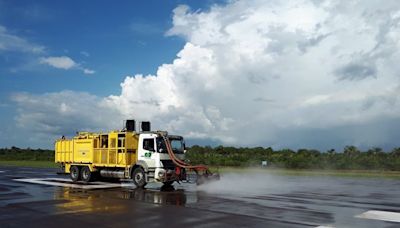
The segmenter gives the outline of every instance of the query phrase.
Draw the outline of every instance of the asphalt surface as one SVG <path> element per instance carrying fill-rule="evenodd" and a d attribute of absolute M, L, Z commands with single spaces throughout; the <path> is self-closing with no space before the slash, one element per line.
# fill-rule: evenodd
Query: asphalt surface
<path fill-rule="evenodd" d="M 266 172 L 259 174 L 250 173 L 242 174 L 224 174 L 220 181 L 201 186 L 190 184 L 174 184 L 174 189 L 165 189 L 156 184 L 150 185 L 145 189 L 137 189 L 130 183 L 94 183 L 89 186 L 97 186 L 97 189 L 85 189 L 83 184 L 71 185 L 66 176 L 56 175 L 56 169 L 45 169 L 6 167 L 0 167 L 0 227 L 76 227 L 81 226 L 116 227 L 264 227 L 400 227 L 397 217 L 400 213 L 400 180 L 369 178 L 285 176 L 271 175 Z M 385 221 L 373 219 L 359 218 L 364 213 L 371 210 L 389 214 Z M 65 186 L 54 186 L 43 183 L 47 181 Z M 44 181 L 41 183 L 27 183 L 22 181 Z"/>

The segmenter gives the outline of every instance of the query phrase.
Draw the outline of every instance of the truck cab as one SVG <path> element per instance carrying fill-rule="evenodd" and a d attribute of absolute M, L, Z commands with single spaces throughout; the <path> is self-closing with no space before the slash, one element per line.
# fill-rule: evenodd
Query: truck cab
<path fill-rule="evenodd" d="M 168 154 L 163 135 L 167 135 L 168 138 L 174 153 L 180 160 L 184 160 L 185 148 L 185 144 L 184 140 L 182 136 L 172 135 L 168 135 L 164 132 L 150 132 L 146 133 L 139 133 L 138 152 L 137 165 L 142 167 L 144 169 L 145 173 L 146 182 L 153 182 L 172 183 L 175 179 L 174 175 L 176 166 L 175 165 Z M 133 175 L 134 182 L 136 177 Z M 184 177 L 181 177 L 180 180 Z"/>

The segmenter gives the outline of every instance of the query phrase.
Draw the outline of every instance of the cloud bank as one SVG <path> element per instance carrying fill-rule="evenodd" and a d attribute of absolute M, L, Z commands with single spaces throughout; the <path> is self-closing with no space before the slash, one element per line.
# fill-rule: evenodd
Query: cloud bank
<path fill-rule="evenodd" d="M 29 143 L 48 142 L 63 135 L 68 136 L 74 135 L 76 131 L 102 131 L 113 129 L 113 126 L 123 126 L 118 120 L 109 117 L 120 115 L 115 110 L 109 109 L 103 99 L 93 95 L 84 92 L 63 91 L 55 93 L 47 93 L 39 95 L 34 95 L 27 93 L 17 93 L 12 96 L 12 100 L 19 105 L 17 112 L 19 113 L 15 119 L 17 128 L 26 130 L 30 133 L 27 138 Z"/>
<path fill-rule="evenodd" d="M 204 11 L 193 11 L 186 5 L 178 6 L 173 12 L 173 26 L 165 35 L 182 37 L 186 43 L 173 62 L 161 65 L 155 75 L 141 75 L 127 76 L 121 84 L 121 94 L 96 99 L 101 106 L 86 112 L 95 112 L 105 119 L 112 118 L 107 111 L 111 110 L 121 119 L 132 117 L 153 121 L 155 127 L 184 135 L 192 139 L 214 141 L 227 145 L 289 147 L 337 148 L 351 144 L 359 146 L 396 146 L 400 134 L 395 130 L 400 121 L 400 89 L 398 60 L 400 56 L 400 5 L 398 1 L 385 1 L 385 5 L 378 1 L 272 1 L 250 0 L 246 1 L 232 1 L 224 5 L 215 5 Z M 19 118 L 25 113 L 37 114 L 35 106 L 25 108 L 26 100 L 16 99 L 21 108 Z M 58 100 L 58 104 L 64 103 L 68 108 L 80 95 L 71 95 L 65 100 Z M 72 119 L 70 125 L 78 126 L 83 122 Z M 95 128 L 108 125 L 99 120 Z M 48 109 L 48 115 L 54 115 L 56 111 Z M 49 95 L 41 95 L 42 100 Z M 33 117 L 32 122 L 38 121 Z"/>

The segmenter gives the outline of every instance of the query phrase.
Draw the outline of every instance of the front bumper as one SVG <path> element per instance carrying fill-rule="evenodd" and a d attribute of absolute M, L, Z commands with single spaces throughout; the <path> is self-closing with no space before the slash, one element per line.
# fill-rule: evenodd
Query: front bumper
<path fill-rule="evenodd" d="M 186 180 L 186 174 L 184 170 L 185 169 L 180 169 L 180 171 L 178 173 L 177 170 L 166 169 L 162 168 L 156 168 L 155 173 L 155 180 L 158 182 L 164 182 L 179 181 Z"/>

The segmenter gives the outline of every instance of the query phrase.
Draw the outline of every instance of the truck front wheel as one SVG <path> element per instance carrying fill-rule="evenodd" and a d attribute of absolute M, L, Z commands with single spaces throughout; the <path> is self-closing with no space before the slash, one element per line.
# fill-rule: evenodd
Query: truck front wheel
<path fill-rule="evenodd" d="M 81 178 L 84 182 L 88 182 L 92 181 L 92 178 L 93 176 L 88 166 L 84 166 L 83 168 L 82 166 L 81 173 Z"/>
<path fill-rule="evenodd" d="M 134 183 L 137 187 L 142 188 L 147 184 L 146 182 L 144 170 L 140 167 L 137 167 L 132 173 L 132 178 Z"/>
<path fill-rule="evenodd" d="M 173 181 L 166 181 L 168 182 L 163 182 L 163 185 L 166 186 L 173 186 L 171 185 L 175 182 Z"/>
<path fill-rule="evenodd" d="M 70 177 L 73 182 L 75 182 L 79 180 L 80 178 L 80 174 L 79 170 L 80 171 L 78 166 L 71 166 L 70 171 Z"/>

